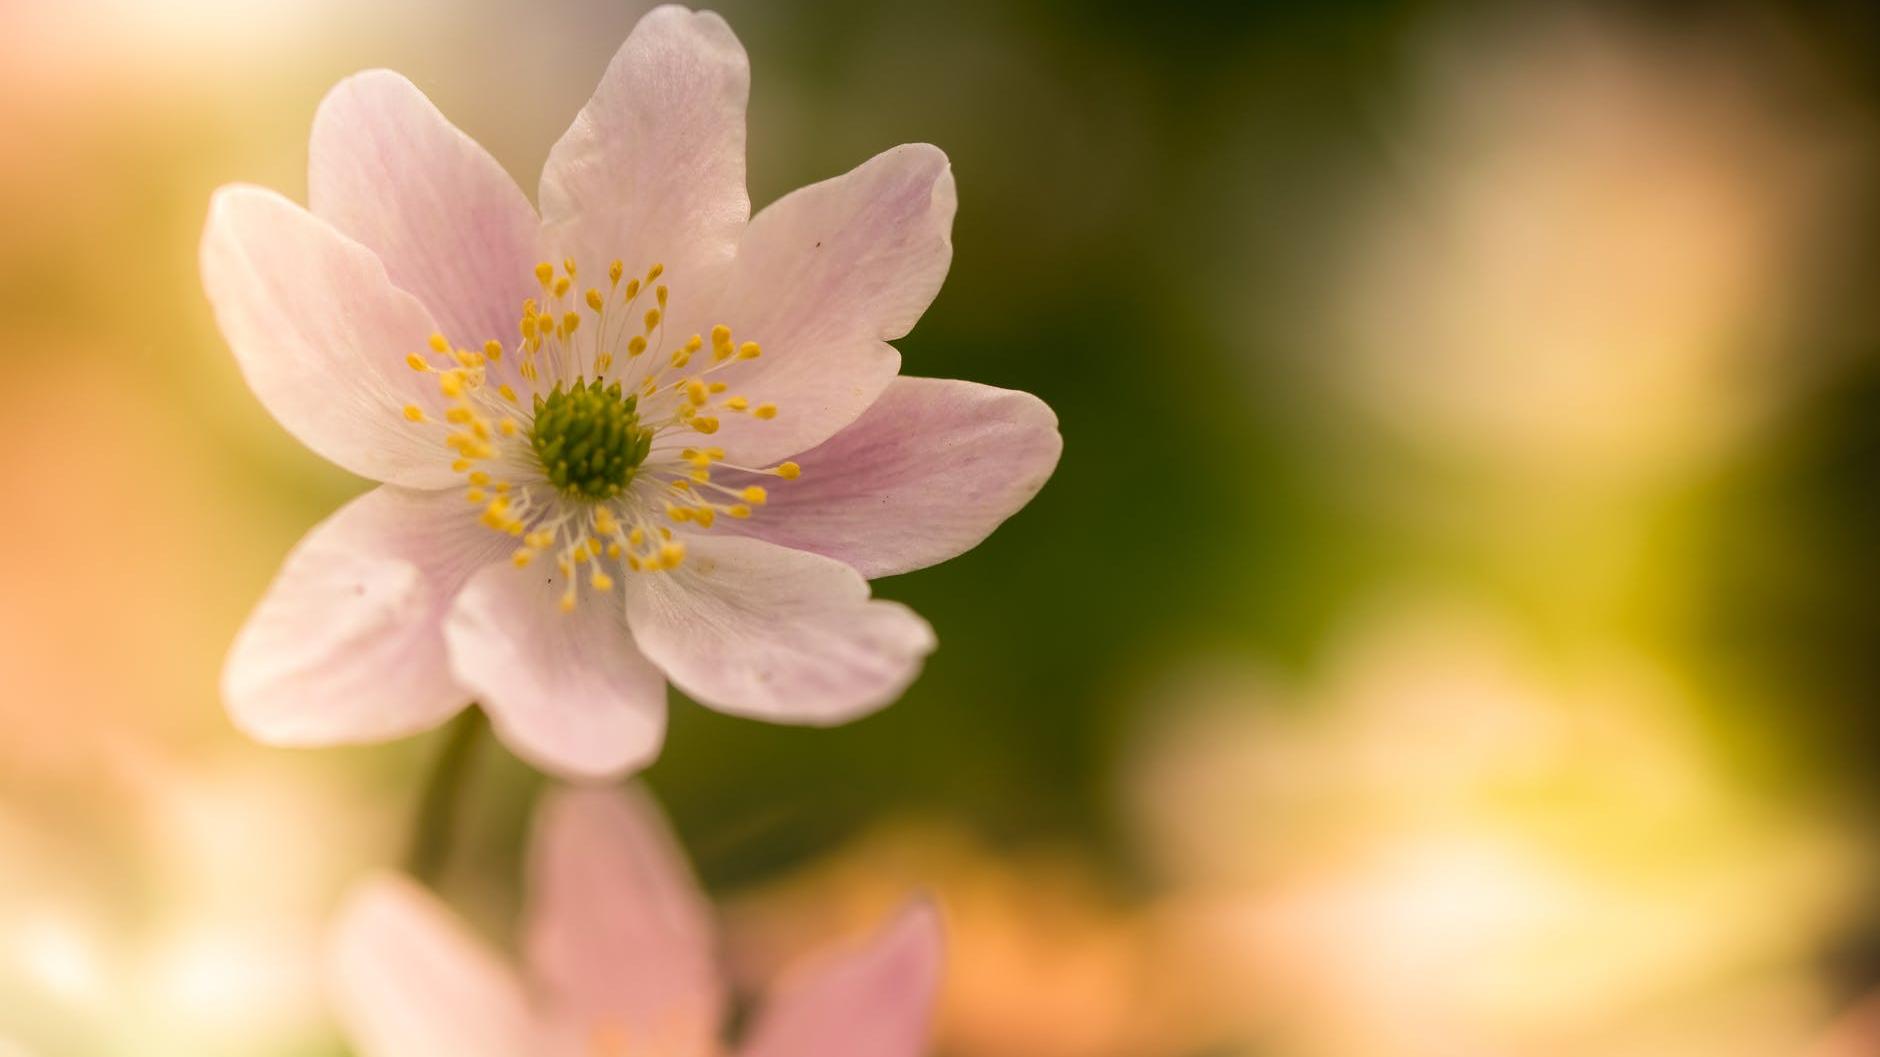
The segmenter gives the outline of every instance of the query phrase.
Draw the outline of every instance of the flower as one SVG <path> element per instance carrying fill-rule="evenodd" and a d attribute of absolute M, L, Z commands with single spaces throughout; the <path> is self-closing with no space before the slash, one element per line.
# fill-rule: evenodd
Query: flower
<path fill-rule="evenodd" d="M 479 699 L 508 746 L 535 765 L 575 780 L 613 777 L 651 761 L 664 737 L 666 682 L 727 713 L 787 723 L 838 724 L 884 705 L 902 692 L 936 642 L 931 627 L 901 604 L 871 599 L 865 579 L 932 565 L 973 547 L 1042 487 L 1062 447 L 1052 412 L 1033 396 L 959 381 L 897 377 L 900 356 L 887 342 L 908 332 L 938 291 L 950 262 L 955 190 L 946 156 L 929 145 L 903 145 L 749 216 L 743 157 L 748 64 L 740 44 L 718 16 L 662 6 L 640 21 L 544 167 L 540 218 L 502 169 L 398 74 L 373 70 L 343 81 L 322 103 L 311 134 L 310 211 L 260 187 L 228 186 L 214 195 L 201 248 L 201 273 L 217 319 L 253 391 L 291 433 L 340 466 L 383 483 L 311 531 L 233 644 L 223 692 L 237 725 L 270 744 L 311 745 L 386 739 L 428 729 Z"/>
<path fill-rule="evenodd" d="M 530 905 L 522 941 L 526 966 L 519 977 L 465 931 L 436 899 L 408 881 L 387 876 L 364 883 L 342 906 L 330 945 L 331 988 L 338 1017 L 362 1057 L 626 1057 L 708 1057 L 719 1052 L 718 1033 L 727 1008 L 707 907 L 650 799 L 634 791 L 566 788 L 550 795 L 538 817 L 530 862 Z M 932 906 L 916 901 L 863 945 L 810 959 L 787 973 L 752 1023 L 739 1052 L 747 1057 L 908 1057 L 922 1052 L 940 971 L 940 925 Z"/>

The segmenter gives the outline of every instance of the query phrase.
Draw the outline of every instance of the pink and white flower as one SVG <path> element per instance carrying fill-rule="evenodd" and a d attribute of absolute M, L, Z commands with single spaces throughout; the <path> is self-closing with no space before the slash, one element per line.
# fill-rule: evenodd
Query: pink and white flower
<path fill-rule="evenodd" d="M 529 904 L 521 940 L 524 964 L 519 974 L 464 928 L 436 898 L 410 881 L 388 876 L 365 882 L 348 898 L 337 919 L 330 947 L 330 988 L 337 1016 L 362 1057 L 717 1057 L 727 1004 L 708 906 L 650 799 L 634 791 L 566 788 L 550 795 L 538 816 L 530 862 Z M 867 942 L 796 965 L 772 990 L 736 1052 L 743 1057 L 914 1057 L 924 1051 L 941 971 L 941 929 L 932 906 L 916 900 Z"/>
<path fill-rule="evenodd" d="M 662 6 L 639 23 L 545 164 L 537 212 L 497 163 L 398 74 L 371 70 L 340 83 L 320 106 L 311 141 L 309 210 L 261 187 L 226 186 L 213 197 L 200 256 L 207 296 L 250 386 L 287 430 L 339 466 L 383 483 L 315 528 L 297 548 L 233 646 L 222 684 L 234 721 L 267 743 L 313 745 L 385 739 L 429 729 L 479 699 L 508 746 L 538 766 L 578 780 L 611 777 L 649 763 L 664 739 L 666 682 L 720 711 L 782 722 L 833 725 L 898 697 L 936 643 L 930 625 L 902 605 L 871 598 L 865 579 L 925 567 L 970 549 L 1031 498 L 1054 468 L 1061 446 L 1053 413 L 1034 396 L 958 381 L 898 377 L 899 355 L 887 342 L 908 332 L 937 293 L 950 262 L 955 190 L 946 156 L 926 144 L 895 147 L 842 176 L 794 192 L 751 218 L 744 177 L 747 56 L 718 16 Z"/>

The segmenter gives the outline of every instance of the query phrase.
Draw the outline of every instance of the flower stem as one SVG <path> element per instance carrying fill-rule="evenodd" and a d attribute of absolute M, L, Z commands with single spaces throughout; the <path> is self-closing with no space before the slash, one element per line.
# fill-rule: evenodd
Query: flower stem
<path fill-rule="evenodd" d="M 453 721 L 433 765 L 418 803 L 407 858 L 407 869 L 414 878 L 433 885 L 441 874 L 448 858 L 454 833 L 457 810 L 468 771 L 488 722 L 482 711 L 473 704 Z"/>

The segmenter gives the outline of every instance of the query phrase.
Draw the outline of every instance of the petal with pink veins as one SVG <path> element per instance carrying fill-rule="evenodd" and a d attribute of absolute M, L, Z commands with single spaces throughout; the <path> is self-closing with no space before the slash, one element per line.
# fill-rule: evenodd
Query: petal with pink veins
<path fill-rule="evenodd" d="M 473 576 L 452 609 L 445 626 L 451 666 L 459 681 L 480 699 L 502 741 L 530 764 L 567 779 L 593 781 L 617 777 L 651 762 L 662 746 L 666 720 L 665 679 L 635 648 L 623 618 L 618 595 L 581 587 L 577 607 L 562 613 L 559 603 L 565 583 L 552 568 L 517 569 L 507 561 L 490 565 Z"/>
<path fill-rule="evenodd" d="M 913 143 L 885 151 L 846 174 L 794 191 L 759 213 L 744 233 L 720 314 L 738 342 L 756 340 L 762 351 L 758 359 L 733 365 L 716 376 L 756 404 L 775 403 L 779 414 L 769 421 L 728 415 L 714 441 L 745 465 L 761 465 L 813 447 L 856 419 L 882 392 L 901 367 L 899 353 L 885 343 L 907 334 L 937 295 L 952 260 L 951 230 L 957 197 L 948 159 L 937 147 Z"/>
<path fill-rule="evenodd" d="M 547 1004 L 551 1020 L 585 1031 L 612 1034 L 626 1053 L 703 1054 L 718 1031 L 726 1000 L 717 966 L 712 912 L 663 818 L 649 797 L 636 789 L 564 789 L 551 794 L 538 810 L 529 860 L 529 907 L 524 935 L 531 983 Z"/>
<path fill-rule="evenodd" d="M 679 568 L 629 579 L 627 617 L 638 645 L 685 693 L 722 712 L 779 722 L 825 725 L 846 722 L 887 704 L 902 693 L 936 644 L 931 627 L 900 603 L 872 599 L 860 573 L 836 560 L 744 537 L 696 535 L 687 538 L 688 556 Z"/>
<path fill-rule="evenodd" d="M 859 950 L 829 953 L 788 973 L 759 1014 L 740 1057 L 918 1057 L 926 1051 L 931 1016 L 942 973 L 942 932 L 937 912 L 925 901 L 914 903 Z"/>
<path fill-rule="evenodd" d="M 223 695 L 235 724 L 260 741 L 282 745 L 316 745 L 383 740 L 430 729 L 461 709 L 470 699 L 450 673 L 441 624 L 453 598 L 471 573 L 493 558 L 503 539 L 478 524 L 456 493 L 416 492 L 385 485 L 358 498 L 314 528 L 290 554 L 274 582 L 234 641 L 222 678 Z"/>
<path fill-rule="evenodd" d="M 673 277 L 675 299 L 697 298 L 715 283 L 750 215 L 745 180 L 745 125 L 750 76 L 747 54 L 727 24 L 716 14 L 663 5 L 645 14 L 614 57 L 592 97 L 551 150 L 542 174 L 539 199 L 548 236 L 589 268 L 602 269 L 610 259 L 623 258 L 630 274 L 661 262 Z"/>
<path fill-rule="evenodd" d="M 384 876 L 363 883 L 347 899 L 332 930 L 328 955 L 329 990 L 335 1011 L 360 1057 L 533 1057 L 531 1014 L 517 978 L 434 897 L 406 879 Z"/>
<path fill-rule="evenodd" d="M 540 293 L 532 269 L 542 257 L 537 216 L 520 189 L 489 153 L 446 119 L 415 85 L 392 70 L 369 70 L 344 79 L 326 96 L 316 115 L 310 146 L 309 209 L 379 255 L 394 284 L 416 296 L 428 309 L 454 345 L 479 350 L 488 339 L 513 343 L 523 299 Z"/>
<path fill-rule="evenodd" d="M 312 450 L 354 473 L 390 483 L 423 488 L 446 487 L 456 482 L 440 437 L 405 419 L 403 410 L 408 403 L 440 415 L 444 404 L 433 378 L 413 372 L 403 360 L 423 348 L 437 325 L 417 299 L 393 285 L 377 255 L 280 195 L 261 188 L 239 185 L 221 188 L 213 197 L 200 252 L 203 280 L 213 311 L 250 387 L 279 422 Z"/>
<path fill-rule="evenodd" d="M 1062 446 L 1054 412 L 1031 394 L 962 381 L 899 377 L 857 421 L 811 451 L 795 457 L 802 476 L 782 482 L 737 473 L 720 474 L 719 482 L 736 489 L 761 481 L 768 486 L 769 502 L 750 519 L 722 522 L 732 531 L 841 560 L 873 579 L 943 562 L 976 546 L 1035 495 L 1055 468 Z"/>

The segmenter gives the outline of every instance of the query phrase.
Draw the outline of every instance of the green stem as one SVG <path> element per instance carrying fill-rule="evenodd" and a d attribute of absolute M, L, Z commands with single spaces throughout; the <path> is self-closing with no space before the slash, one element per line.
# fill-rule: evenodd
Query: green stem
<path fill-rule="evenodd" d="M 416 879 L 433 885 L 442 873 L 456 828 L 455 820 L 465 781 L 478 744 L 489 724 L 482 711 L 473 705 L 467 709 L 451 724 L 419 800 L 407 858 L 407 869 Z"/>

